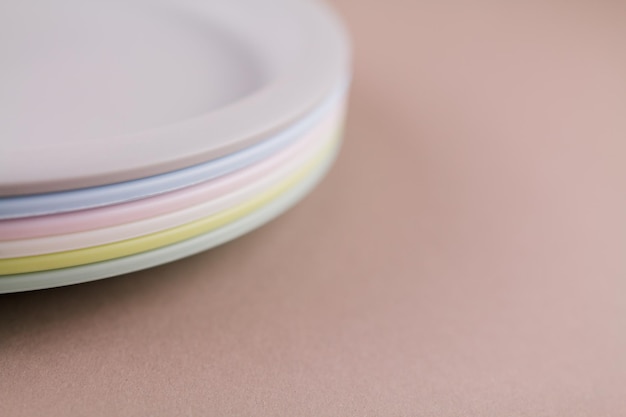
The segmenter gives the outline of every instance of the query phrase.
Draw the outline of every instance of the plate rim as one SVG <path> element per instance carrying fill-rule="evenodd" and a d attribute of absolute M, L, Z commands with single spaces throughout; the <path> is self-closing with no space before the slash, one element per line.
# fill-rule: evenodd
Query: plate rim
<path fill-rule="evenodd" d="M 0 294 L 37 290 L 78 284 L 112 277 L 147 269 L 179 260 L 216 247 L 249 233 L 278 217 L 302 200 L 319 184 L 329 171 L 340 150 L 341 142 L 318 169 L 294 188 L 253 213 L 239 220 L 214 231 L 171 245 L 150 251 L 122 258 L 69 268 L 40 272 L 12 275 L 7 275 L 0 277 Z"/>
<path fill-rule="evenodd" d="M 337 146 L 334 144 L 341 139 L 337 136 L 321 150 L 317 152 L 303 165 L 271 187 L 250 199 L 235 206 L 202 218 L 174 227 L 137 237 L 101 245 L 88 247 L 67 251 L 22 257 L 0 259 L 0 277 L 7 275 L 58 269 L 103 261 L 136 254 L 176 243 L 222 227 L 256 211 L 295 187 L 307 178 L 322 165 Z"/>
<path fill-rule="evenodd" d="M 319 154 L 336 143 L 338 129 L 336 125 L 332 132 L 324 132 L 306 146 L 253 180 L 237 188 L 226 190 L 216 197 L 176 210 L 154 216 L 150 214 L 144 218 L 111 226 L 100 227 L 79 232 L 65 233 L 42 237 L 4 241 L 0 241 L 0 260 L 4 259 L 52 254 L 59 252 L 67 252 L 97 246 L 106 245 L 157 233 L 216 215 L 261 196 L 284 181 L 314 160 L 318 158 Z"/>

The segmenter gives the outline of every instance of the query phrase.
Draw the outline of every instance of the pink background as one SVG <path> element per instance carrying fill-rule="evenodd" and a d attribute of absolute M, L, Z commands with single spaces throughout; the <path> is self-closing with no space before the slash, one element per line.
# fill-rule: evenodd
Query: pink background
<path fill-rule="evenodd" d="M 335 3 L 350 25 L 356 45 L 356 72 L 345 150 L 330 176 L 305 202 L 280 219 L 243 239 L 187 260 L 127 276 L 60 289 L 0 297 L 0 415 L 13 416 L 431 416 L 626 416 L 626 47 L 626 9 L 621 2 L 592 0 L 570 1 L 387 1 L 339 0 Z"/>

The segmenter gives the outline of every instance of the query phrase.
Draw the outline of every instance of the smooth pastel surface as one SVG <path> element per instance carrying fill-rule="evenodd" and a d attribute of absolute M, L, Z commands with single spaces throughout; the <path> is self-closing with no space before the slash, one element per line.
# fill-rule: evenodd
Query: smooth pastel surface
<path fill-rule="evenodd" d="M 121 183 L 61 192 L 12 197 L 0 197 L 0 219 L 9 219 L 60 213 L 105 206 L 136 200 L 184 188 L 228 174 L 256 163 L 278 152 L 308 134 L 313 134 L 326 119 L 338 117 L 342 111 L 345 92 L 345 85 L 327 97 L 323 103 L 304 118 L 294 122 L 291 126 L 260 143 L 226 156 L 184 169 L 159 175 Z"/>
<path fill-rule="evenodd" d="M 103 261 L 147 251 L 188 239 L 221 227 L 255 211 L 292 187 L 302 180 L 333 153 L 331 147 L 315 156 L 301 168 L 276 185 L 244 203 L 210 216 L 176 227 L 147 235 L 109 244 L 64 252 L 15 258 L 0 259 L 0 275 L 18 274 L 63 268 Z"/>
<path fill-rule="evenodd" d="M 74 233 L 114 226 L 165 214 L 217 198 L 241 188 L 288 163 L 299 154 L 307 153 L 326 137 L 336 131 L 343 118 L 339 116 L 333 116 L 284 150 L 254 165 L 219 178 L 186 188 L 152 197 L 105 207 L 53 215 L 5 220 L 0 220 L 0 242 L 4 241 L 28 239 L 56 235 Z"/>
<path fill-rule="evenodd" d="M 224 156 L 264 140 L 313 109 L 344 81 L 348 73 L 348 45 L 341 26 L 331 11 L 317 1 L 265 0 L 181 0 L 105 2 L 23 0 L 5 4 L 0 15 L 0 137 L 0 195 L 30 194 L 90 187 L 142 178 L 185 168 Z"/>
<path fill-rule="evenodd" d="M 235 221 L 213 231 L 167 246 L 130 256 L 74 267 L 40 272 L 0 276 L 0 293 L 7 293 L 33 290 L 70 285 L 106 278 L 156 266 L 174 261 L 207 250 L 243 235 L 274 219 L 297 203 L 309 193 L 322 179 L 332 164 L 336 156 L 337 148 L 309 175 L 299 183 L 257 210 Z"/>
<path fill-rule="evenodd" d="M 100 228 L 83 232 L 57 235 L 39 238 L 0 242 L 0 259 L 32 256 L 69 251 L 113 243 L 155 233 L 187 224 L 232 208 L 260 196 L 277 186 L 292 174 L 303 167 L 313 158 L 324 151 L 335 142 L 337 133 L 318 138 L 318 141 L 312 146 L 306 147 L 270 172 L 237 189 L 230 189 L 227 193 L 191 206 L 159 216 L 155 216 L 111 227 Z"/>

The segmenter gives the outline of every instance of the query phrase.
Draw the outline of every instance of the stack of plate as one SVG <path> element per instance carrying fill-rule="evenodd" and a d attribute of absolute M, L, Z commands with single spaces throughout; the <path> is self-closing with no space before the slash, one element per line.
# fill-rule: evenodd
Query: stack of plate
<path fill-rule="evenodd" d="M 113 276 L 169 262 L 213 247 L 250 231 L 279 215 L 309 192 L 327 171 L 339 147 L 349 70 L 348 47 L 341 25 L 326 6 L 309 0 L 64 0 L 57 2 L 28 0 L 7 3 L 0 15 L 0 173 L 0 293 L 65 285 Z"/>

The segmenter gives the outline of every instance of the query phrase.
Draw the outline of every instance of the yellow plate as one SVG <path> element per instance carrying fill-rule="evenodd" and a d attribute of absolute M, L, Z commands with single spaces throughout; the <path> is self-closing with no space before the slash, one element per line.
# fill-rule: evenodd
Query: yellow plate
<path fill-rule="evenodd" d="M 331 151 L 337 144 L 337 140 L 333 140 L 300 169 L 279 184 L 262 193 L 249 201 L 211 216 L 173 228 L 135 238 L 109 244 L 81 249 L 42 255 L 13 258 L 0 259 L 0 275 L 18 274 L 64 268 L 98 262 L 127 256 L 147 251 L 179 242 L 211 231 L 243 217 L 255 211 L 295 185 L 302 180 L 327 158 Z"/>

